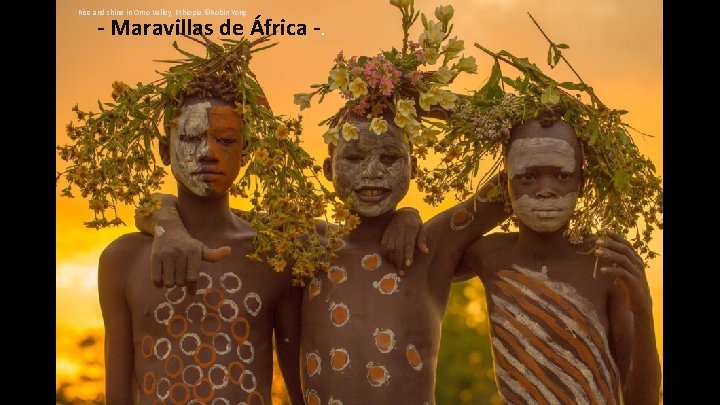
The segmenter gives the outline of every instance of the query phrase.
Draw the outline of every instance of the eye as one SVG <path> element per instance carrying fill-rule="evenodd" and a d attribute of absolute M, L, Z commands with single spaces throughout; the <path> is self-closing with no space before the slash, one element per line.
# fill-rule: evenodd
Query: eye
<path fill-rule="evenodd" d="M 237 142 L 236 141 L 236 140 L 232 138 L 218 138 L 217 142 L 222 145 L 225 146 L 229 146 Z"/>
<path fill-rule="evenodd" d="M 531 173 L 522 173 L 517 175 L 516 174 L 516 178 L 522 182 L 530 182 L 534 180 L 535 179 L 535 175 Z"/>
<path fill-rule="evenodd" d="M 191 143 L 198 143 L 201 141 L 201 137 L 198 135 L 182 135 L 180 138 L 181 141 Z"/>
<path fill-rule="evenodd" d="M 557 180 L 562 180 L 562 181 L 570 179 L 570 178 L 572 175 L 572 173 L 564 172 L 560 172 L 557 177 L 559 179 Z"/>
<path fill-rule="evenodd" d="M 386 155 L 384 154 L 380 156 L 380 162 L 386 165 L 391 165 L 397 161 L 400 157 L 401 156 L 393 155 Z"/>

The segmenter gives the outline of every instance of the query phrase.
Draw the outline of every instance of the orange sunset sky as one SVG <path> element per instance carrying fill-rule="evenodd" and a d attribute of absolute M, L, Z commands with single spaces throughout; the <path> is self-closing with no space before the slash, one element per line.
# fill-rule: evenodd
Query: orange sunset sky
<path fill-rule="evenodd" d="M 242 23 L 247 38 L 255 16 L 308 25 L 307 36 L 276 36 L 277 47 L 258 53 L 251 64 L 276 113 L 296 116 L 300 110 L 293 102 L 293 94 L 310 90 L 310 84 L 324 83 L 338 51 L 343 50 L 346 56 L 370 55 L 402 45 L 400 13 L 385 0 L 352 1 L 348 0 L 207 0 L 65 0 L 56 2 L 56 144 L 68 143 L 64 128 L 73 118 L 72 108 L 77 102 L 82 110 L 97 109 L 97 100 L 110 101 L 111 83 L 118 79 L 130 84 L 153 81 L 159 77 L 154 71 L 167 68 L 164 64 L 151 62 L 158 59 L 174 59 L 180 56 L 170 45 L 176 39 L 182 48 L 197 51 L 197 47 L 178 36 L 111 36 L 110 20 L 129 18 L 132 23 L 173 23 L 176 17 L 147 16 L 113 17 L 107 15 L 108 10 L 194 9 L 233 9 L 246 11 L 246 17 L 193 17 L 193 23 L 212 23 L 217 35 L 219 25 L 229 18 L 235 23 Z M 526 14 L 530 11 L 553 41 L 570 44 L 564 53 L 582 77 L 609 107 L 628 110 L 625 121 L 653 137 L 634 136 L 641 151 L 653 160 L 661 176 L 663 171 L 662 60 L 662 2 L 655 0 L 604 0 L 582 1 L 559 0 L 416 0 L 416 8 L 430 16 L 437 5 L 452 4 L 455 10 L 453 35 L 465 40 L 465 56 L 476 56 L 479 74 L 461 76 L 451 87 L 458 92 L 479 88 L 488 76 L 491 60 L 472 45 L 475 41 L 493 50 L 505 49 L 519 56 L 527 56 L 544 69 L 548 45 Z M 97 262 L 102 249 L 117 236 L 132 231 L 134 227 L 121 227 L 98 231 L 85 228 L 82 222 L 93 219 L 85 200 L 60 198 L 58 186 L 56 201 L 56 315 L 58 340 L 83 330 L 102 328 L 102 319 L 97 295 Z M 304 147 L 320 162 L 327 151 L 321 137 L 324 130 L 315 124 L 332 114 L 340 105 L 339 97 L 333 95 L 319 105 L 314 98 L 312 108 L 303 111 Z M 647 272 L 653 298 L 658 346 L 662 357 L 663 256 L 651 262 Z M 427 206 L 414 185 L 401 205 L 417 207 L 425 221 L 454 202 L 451 195 L 441 207 Z M 57 346 L 57 375 L 77 373 L 71 353 L 65 353 Z M 557 80 L 576 80 L 567 68 L 560 66 L 552 74 Z M 79 16 L 79 9 L 89 10 L 106 9 L 106 16 Z M 662 232 L 656 232 L 652 247 L 662 255 Z M 120 215 L 126 222 L 132 224 L 132 209 L 126 207 Z M 175 193 L 175 186 L 169 177 L 162 191 Z M 421 25 L 419 21 L 411 33 L 411 39 L 417 40 Z M 64 162 L 56 158 L 57 171 L 64 169 Z M 232 206 L 245 207 L 241 201 L 234 200 Z"/>

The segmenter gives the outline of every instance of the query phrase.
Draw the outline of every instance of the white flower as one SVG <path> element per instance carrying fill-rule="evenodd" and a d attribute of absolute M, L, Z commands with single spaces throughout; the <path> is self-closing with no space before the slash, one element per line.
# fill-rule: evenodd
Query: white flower
<path fill-rule="evenodd" d="M 431 20 L 427 22 L 427 26 L 419 38 L 419 42 L 422 44 L 431 46 L 438 45 L 442 40 L 444 36 L 443 28 L 441 23 Z"/>
<path fill-rule="evenodd" d="M 310 102 L 312 95 L 308 93 L 300 93 L 294 95 L 294 103 L 300 106 L 301 111 L 306 108 L 310 108 Z"/>
<path fill-rule="evenodd" d="M 449 60 L 453 58 L 457 55 L 464 50 L 464 40 L 458 40 L 456 36 L 455 38 L 449 40 L 447 45 L 443 47 L 443 51 L 445 52 L 446 56 L 446 60 Z"/>
<path fill-rule="evenodd" d="M 451 110 L 454 109 L 456 100 L 457 100 L 457 96 L 450 91 L 444 90 L 439 97 L 439 103 L 441 107 L 447 110 Z"/>
<path fill-rule="evenodd" d="M 437 49 L 431 48 L 426 48 L 424 51 L 425 63 L 428 65 L 434 65 L 437 61 L 439 57 L 439 53 Z"/>
<path fill-rule="evenodd" d="M 435 10 L 434 15 L 435 13 L 436 18 L 442 22 L 447 25 L 447 24 L 453 16 L 454 12 L 452 5 L 448 5 L 444 6 L 438 6 Z"/>
<path fill-rule="evenodd" d="M 446 66 L 441 66 L 436 73 L 436 77 L 439 83 L 449 83 L 458 72 L 456 69 L 451 69 Z"/>
<path fill-rule="evenodd" d="M 337 145 L 339 138 L 339 131 L 337 127 L 330 128 L 330 129 L 324 133 L 323 137 L 326 144 L 330 144 Z"/>
<path fill-rule="evenodd" d="M 477 67 L 474 57 L 470 56 L 471 57 L 462 57 L 454 67 L 455 68 L 461 71 L 464 71 L 470 73 L 476 73 Z"/>
<path fill-rule="evenodd" d="M 370 130 L 373 131 L 376 135 L 380 135 L 384 133 L 388 130 L 388 122 L 382 118 L 373 118 L 370 125 Z"/>
<path fill-rule="evenodd" d="M 347 122 L 343 124 L 341 133 L 342 133 L 343 138 L 347 141 L 351 141 L 353 139 L 358 139 L 359 137 L 358 132 L 358 128 L 354 125 L 350 123 Z"/>

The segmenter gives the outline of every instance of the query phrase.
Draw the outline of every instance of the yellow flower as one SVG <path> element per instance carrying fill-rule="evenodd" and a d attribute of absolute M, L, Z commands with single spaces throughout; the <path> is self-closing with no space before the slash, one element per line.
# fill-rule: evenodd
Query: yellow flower
<path fill-rule="evenodd" d="M 443 50 L 446 55 L 447 60 L 454 58 L 457 55 L 464 50 L 464 40 L 458 40 L 456 36 L 455 38 L 448 40 L 448 44 L 443 47 Z"/>
<path fill-rule="evenodd" d="M 323 137 L 326 144 L 330 144 L 337 145 L 339 138 L 339 131 L 337 127 L 336 127 L 328 129 L 329 130 L 324 133 Z"/>
<path fill-rule="evenodd" d="M 401 8 L 405 8 L 409 5 L 411 0 L 390 0 L 390 4 L 397 7 Z"/>
<path fill-rule="evenodd" d="M 420 134 L 421 125 L 420 124 L 417 120 L 411 118 L 407 124 L 405 125 L 404 130 L 410 141 L 414 143 L 414 139 Z"/>
<path fill-rule="evenodd" d="M 111 96 L 114 100 L 118 100 L 119 97 L 126 91 L 130 89 L 128 85 L 123 82 L 119 81 L 116 81 L 112 83 L 112 88 L 113 90 Z"/>
<path fill-rule="evenodd" d="M 337 205 L 335 208 L 335 214 L 334 216 L 336 220 L 341 221 L 348 218 L 350 215 L 350 211 L 346 207 L 341 205 Z"/>
<path fill-rule="evenodd" d="M 424 128 L 417 138 L 412 140 L 414 145 L 422 146 L 426 145 L 429 141 L 436 142 L 438 140 L 437 136 L 441 131 L 435 129 L 429 128 Z"/>
<path fill-rule="evenodd" d="M 376 135 L 380 135 L 384 133 L 388 130 L 388 125 L 387 121 L 382 118 L 373 118 L 370 125 L 370 130 L 374 132 Z"/>
<path fill-rule="evenodd" d="M 295 104 L 300 106 L 301 111 L 306 108 L 310 108 L 310 102 L 312 95 L 307 93 L 299 93 L 294 95 L 294 102 Z"/>
<path fill-rule="evenodd" d="M 416 111 L 414 105 L 415 105 L 415 101 L 411 99 L 399 99 L 396 104 L 396 108 L 397 114 L 409 117 L 416 116 Z"/>
<path fill-rule="evenodd" d="M 343 138 L 347 141 L 351 141 L 353 139 L 358 139 L 359 137 L 358 132 L 358 128 L 354 125 L 350 123 L 347 122 L 343 124 L 341 133 L 342 133 Z"/>
<path fill-rule="evenodd" d="M 349 88 L 355 98 L 357 98 L 364 95 L 368 93 L 367 85 L 362 79 L 358 78 L 356 78 L 350 83 Z"/>
<path fill-rule="evenodd" d="M 266 162 L 269 157 L 269 153 L 266 149 L 262 148 L 258 150 L 257 150 L 254 155 L 254 160 L 259 164 L 262 166 Z"/>
<path fill-rule="evenodd" d="M 477 64 L 476 66 L 475 58 L 471 56 L 472 57 L 462 57 L 458 62 L 453 68 L 470 73 L 476 73 L 477 69 Z"/>
<path fill-rule="evenodd" d="M 439 82 L 442 83 L 449 83 L 458 72 L 456 69 L 451 69 L 446 66 L 441 66 L 436 73 L 436 77 Z"/>
<path fill-rule="evenodd" d="M 394 118 L 394 122 L 398 127 L 403 128 L 411 121 L 411 118 L 405 115 L 396 114 Z"/>
<path fill-rule="evenodd" d="M 434 13 L 436 18 L 442 22 L 446 25 L 450 20 L 453 16 L 454 12 L 452 5 L 447 5 L 445 6 L 439 6 L 436 8 Z"/>
<path fill-rule="evenodd" d="M 430 110 L 431 106 L 438 103 L 436 92 L 435 88 L 431 88 L 427 93 L 421 93 L 419 99 L 419 103 L 421 108 L 426 111 Z"/>
<path fill-rule="evenodd" d="M 334 90 L 341 87 L 341 90 L 347 90 L 349 79 L 349 74 L 347 70 L 343 69 L 334 69 L 329 72 L 331 82 L 330 85 L 329 90 Z"/>
<path fill-rule="evenodd" d="M 439 99 L 439 103 L 441 107 L 447 110 L 454 109 L 456 100 L 457 100 L 457 96 L 448 90 L 444 90 L 440 95 Z"/>
<path fill-rule="evenodd" d="M 286 125 L 282 123 L 278 126 L 278 127 L 276 131 L 276 137 L 279 139 L 287 139 L 289 136 L 289 131 Z"/>

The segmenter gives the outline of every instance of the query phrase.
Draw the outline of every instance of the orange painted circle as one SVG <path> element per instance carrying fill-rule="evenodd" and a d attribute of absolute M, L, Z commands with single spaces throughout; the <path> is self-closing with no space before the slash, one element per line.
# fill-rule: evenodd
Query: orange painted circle
<path fill-rule="evenodd" d="M 224 299 L 224 295 L 222 291 L 216 287 L 212 287 L 206 291 L 203 295 L 203 301 L 207 307 L 216 310 L 218 310 L 221 304 Z M 217 294 L 218 296 L 217 302 L 211 305 L 209 297 L 212 294 Z"/>
<path fill-rule="evenodd" d="M 260 393 L 256 390 L 248 394 L 247 400 L 246 401 L 248 405 L 253 405 L 252 398 L 258 398 L 260 402 L 259 403 L 259 404 L 264 405 L 264 399 Z"/>
<path fill-rule="evenodd" d="M 149 371 L 144 374 L 143 380 L 143 391 L 146 395 L 150 395 L 156 390 L 157 384 L 157 379 L 153 371 Z"/>
<path fill-rule="evenodd" d="M 145 358 L 150 358 L 153 354 L 154 343 L 152 337 L 148 336 L 150 335 L 146 335 L 142 338 L 141 343 L 141 347 L 142 353 Z M 149 347 L 146 346 L 149 345 Z"/>
<path fill-rule="evenodd" d="M 220 330 L 222 326 L 220 317 L 214 313 L 207 313 L 201 321 L 200 329 L 203 334 L 210 337 L 215 337 Z M 210 318 L 214 318 L 216 322 L 217 326 L 214 331 L 208 331 L 206 328 L 207 324 L 206 320 Z"/>
<path fill-rule="evenodd" d="M 207 401 L 211 399 L 215 396 L 215 390 L 212 383 L 208 377 L 204 377 L 199 381 L 201 382 L 193 387 L 193 394 L 196 399 L 203 402 Z M 209 393 L 206 397 L 201 396 L 198 392 L 199 388 L 205 383 L 209 386 Z"/>
<path fill-rule="evenodd" d="M 165 365 L 165 370 L 167 375 L 174 378 L 180 375 L 183 371 L 184 367 L 184 363 L 182 359 L 178 356 L 172 353 L 167 359 Z M 170 369 L 175 368 L 170 364 L 173 360 L 177 366 L 177 371 L 173 371 Z"/>
<path fill-rule="evenodd" d="M 240 345 L 244 344 L 247 340 L 249 336 L 250 331 L 250 327 L 249 322 L 246 318 L 242 317 L 238 317 L 231 323 L 231 333 L 236 342 Z M 237 333 L 236 328 L 237 324 L 241 322 L 244 323 L 245 327 L 244 334 L 241 336 Z"/>
<path fill-rule="evenodd" d="M 206 368 L 213 364 L 217 358 L 217 354 L 214 349 L 211 345 L 206 343 L 201 343 L 198 347 L 195 353 L 194 358 L 196 364 L 202 368 Z M 200 359 L 200 354 L 204 347 L 211 353 L 210 360 L 206 362 L 202 362 Z"/>
<path fill-rule="evenodd" d="M 178 405 L 182 404 L 186 404 L 189 402 L 191 393 L 189 388 L 185 384 L 181 383 L 175 383 L 171 388 L 169 398 L 172 403 Z M 184 390 L 184 395 L 181 399 L 177 399 L 175 394 L 179 391 L 177 390 Z"/>
<path fill-rule="evenodd" d="M 188 326 L 188 320 L 183 316 L 178 314 L 173 316 L 168 322 L 167 326 L 167 330 L 168 334 L 175 338 L 179 338 L 184 335 L 187 330 Z M 179 333 L 173 333 L 173 325 L 177 325 L 177 321 L 182 323 L 182 327 Z"/>
<path fill-rule="evenodd" d="M 245 370 L 245 367 L 241 362 L 237 361 L 232 361 L 228 366 L 228 374 L 230 381 L 239 386 L 242 375 Z M 238 378 L 236 379 L 233 378 L 233 371 L 234 367 L 239 367 L 240 369 L 238 374 Z"/>

